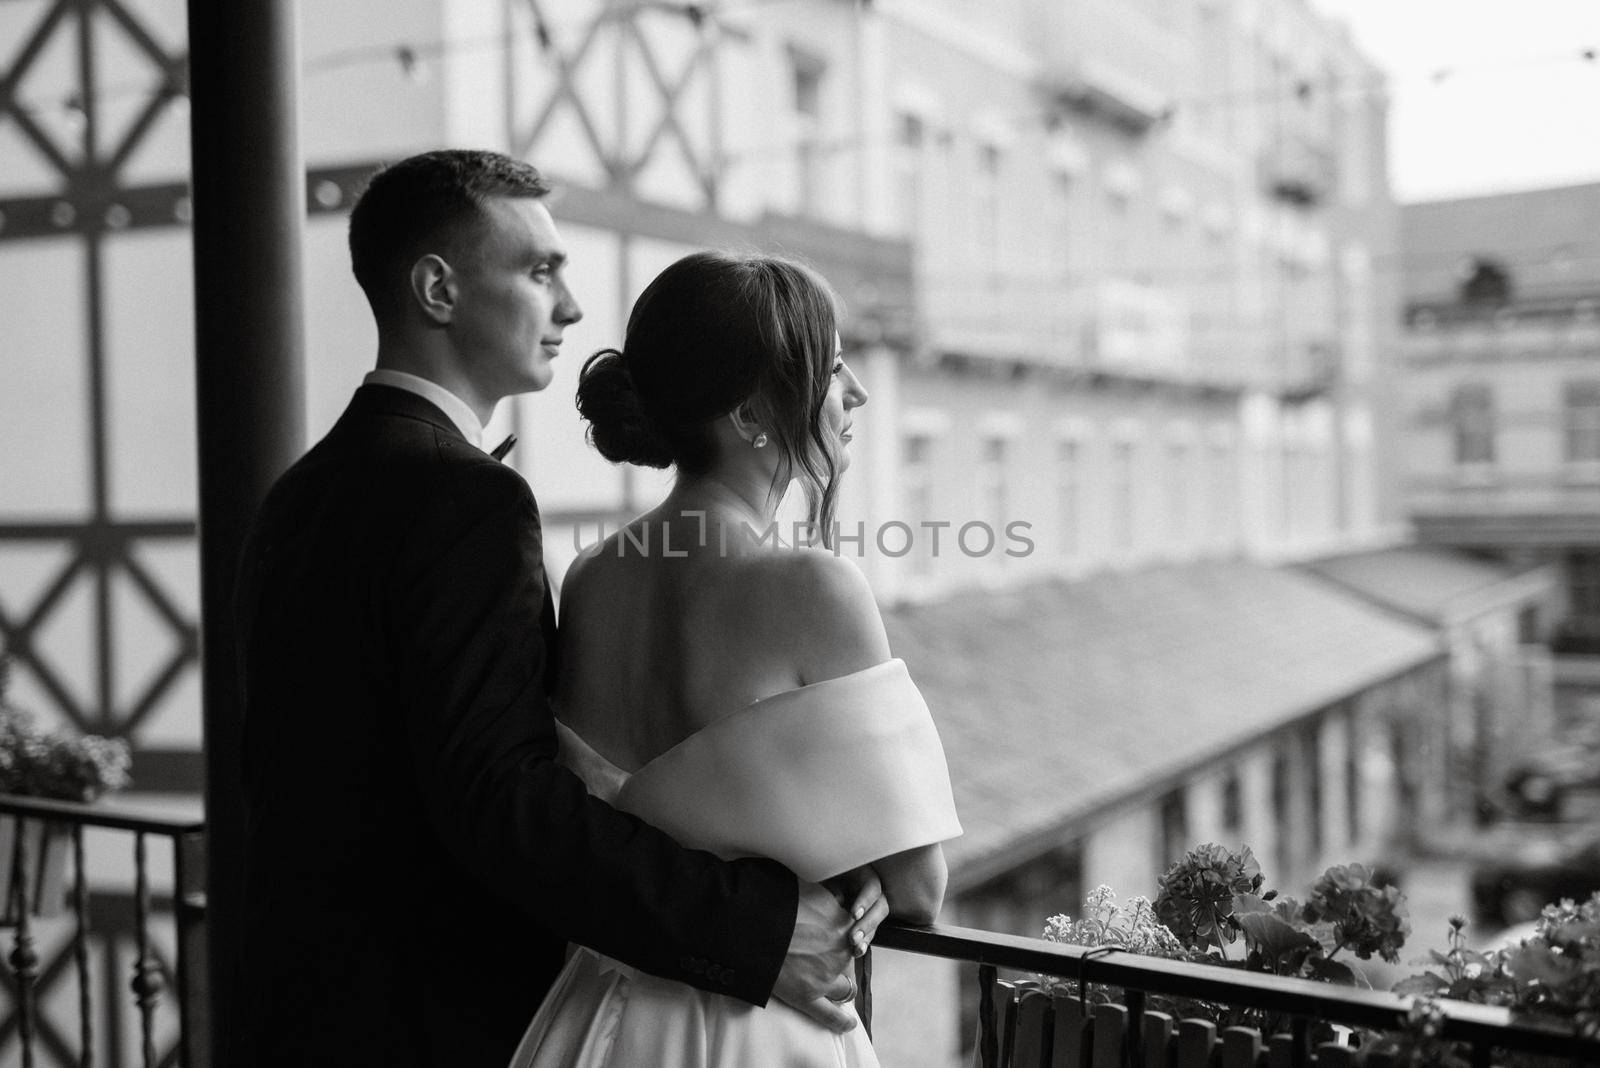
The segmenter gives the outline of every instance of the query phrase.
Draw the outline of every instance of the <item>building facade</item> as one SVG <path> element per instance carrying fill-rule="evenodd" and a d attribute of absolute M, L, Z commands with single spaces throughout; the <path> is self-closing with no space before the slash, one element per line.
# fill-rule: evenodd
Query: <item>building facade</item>
<path fill-rule="evenodd" d="M 1559 571 L 1561 596 L 1548 635 L 1558 651 L 1600 653 L 1600 244 L 1594 225 L 1600 218 L 1600 183 L 1570 187 L 1409 205 L 1403 209 L 1405 324 L 1401 363 L 1406 506 L 1421 540 L 1478 551 L 1518 563 L 1549 563 Z"/>
<path fill-rule="evenodd" d="M 582 546 L 660 496 L 667 476 L 611 467 L 588 448 L 570 400 L 583 353 L 618 343 L 634 295 L 668 261 L 707 244 L 771 248 L 811 260 L 840 291 L 846 352 L 868 391 L 841 500 L 840 549 L 860 559 L 947 737 L 963 809 L 991 822 L 955 848 L 951 918 L 1027 930 L 1099 881 L 1146 893 L 1177 847 L 1214 836 L 1249 842 L 1288 886 L 1322 861 L 1376 852 L 1409 814 L 1440 815 L 1425 792 L 1439 748 L 1423 745 L 1440 705 L 1433 638 L 1402 627 L 1366 661 L 1300 655 L 1312 684 L 1260 694 L 1244 728 L 1216 701 L 1210 732 L 1174 760 L 1123 763 L 1116 788 L 1051 796 L 1041 811 L 1007 807 L 1019 781 L 986 763 L 985 708 L 1006 707 L 1018 743 L 1044 760 L 1093 760 L 1119 737 L 1104 720 L 1113 699 L 1124 726 L 1160 727 L 1183 683 L 1166 658 L 1140 656 L 1136 608 L 1117 614 L 1124 645 L 1030 644 L 1038 616 L 1088 618 L 1093 604 L 1160 607 L 1139 591 L 1187 591 L 1188 663 L 1207 663 L 1271 598 L 1226 602 L 1219 589 L 1279 590 L 1279 563 L 1392 541 L 1401 512 L 1384 463 L 1394 298 L 1379 274 L 1395 252 L 1395 215 L 1385 187 L 1384 98 L 1374 68 L 1299 0 L 1084 0 L 1071 6 L 1037 0 L 648 4 L 603 0 L 392 0 L 302 7 L 301 127 L 311 213 L 304 231 L 308 438 L 332 426 L 377 346 L 344 249 L 344 214 L 376 164 L 441 145 L 493 147 L 531 160 L 558 182 L 550 204 L 571 251 L 570 278 L 584 308 L 549 390 L 502 405 L 488 436 L 518 432 L 514 463 L 538 490 L 553 580 Z M 131 738 L 143 800 L 194 808 L 200 784 L 193 352 L 183 77 L 184 5 L 173 0 L 84 1 L 64 6 L 0 5 L 0 31 L 23 43 L 5 80 L 18 105 L 0 130 L 0 268 L 19 282 L 0 295 L 17 367 L 0 399 L 0 482 L 0 641 L 17 662 L 13 700 L 47 718 Z M 953 973 L 938 972 L 952 999 L 935 1015 L 881 1014 L 886 1063 L 936 1064 L 960 1049 Z M 1303 611 L 1379 634 L 1387 623 L 1299 580 L 1289 585 Z M 1030 647 L 1060 673 L 1013 692 L 1003 651 Z M 939 633 L 989 619 L 984 659 L 971 644 L 934 656 Z M 1037 692 L 1075 690 L 1092 667 L 1103 703 L 1038 703 Z M 1244 655 L 1216 688 L 1249 685 L 1261 664 Z M 1013 598 L 1044 597 L 1033 616 L 1000 611 Z"/>

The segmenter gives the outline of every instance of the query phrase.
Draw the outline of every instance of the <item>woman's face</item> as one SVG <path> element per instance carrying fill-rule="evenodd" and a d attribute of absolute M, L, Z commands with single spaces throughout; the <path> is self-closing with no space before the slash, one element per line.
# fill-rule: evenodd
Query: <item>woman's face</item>
<path fill-rule="evenodd" d="M 847 447 L 852 438 L 853 410 L 868 401 L 868 393 L 844 361 L 839 336 L 836 331 L 834 339 L 835 354 L 831 372 L 832 376 L 819 418 L 819 427 L 823 440 L 828 443 L 836 459 L 837 472 L 841 473 L 848 467 L 850 459 Z"/>

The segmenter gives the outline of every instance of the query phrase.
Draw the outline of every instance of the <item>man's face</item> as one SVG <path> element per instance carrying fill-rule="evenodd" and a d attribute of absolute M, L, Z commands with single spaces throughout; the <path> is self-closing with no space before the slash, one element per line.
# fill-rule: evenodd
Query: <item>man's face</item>
<path fill-rule="evenodd" d="M 492 402 L 509 395 L 544 389 L 554 376 L 550 361 L 558 355 L 564 329 L 583 315 L 563 276 L 567 253 L 548 209 L 537 199 L 529 197 L 495 197 L 486 202 L 487 236 L 454 266 L 457 280 L 456 311 L 450 327 L 467 376 L 482 399 Z"/>

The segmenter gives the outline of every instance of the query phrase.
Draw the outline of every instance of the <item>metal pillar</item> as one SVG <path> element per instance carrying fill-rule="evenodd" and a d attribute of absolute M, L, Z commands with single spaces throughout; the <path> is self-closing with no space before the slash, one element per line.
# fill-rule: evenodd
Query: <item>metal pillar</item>
<path fill-rule="evenodd" d="M 203 682 L 206 777 L 208 946 L 214 1063 L 230 1064 L 229 1036 L 236 1033 L 236 975 L 243 821 L 239 774 L 241 719 L 231 606 L 240 547 L 252 517 L 271 483 L 304 449 L 304 344 L 302 318 L 301 232 L 305 211 L 304 171 L 298 136 L 296 6 L 294 0 L 242 0 L 236 3 L 188 0 L 195 284 Z"/>

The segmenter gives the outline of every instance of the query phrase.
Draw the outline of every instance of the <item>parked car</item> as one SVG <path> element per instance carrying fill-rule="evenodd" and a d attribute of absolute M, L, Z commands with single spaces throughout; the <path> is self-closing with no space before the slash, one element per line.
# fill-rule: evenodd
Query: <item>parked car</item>
<path fill-rule="evenodd" d="M 1600 833 L 1590 830 L 1580 838 L 1564 840 L 1534 838 L 1504 858 L 1480 862 L 1472 871 L 1471 888 L 1476 921 L 1487 927 L 1507 927 L 1536 919 L 1545 905 L 1567 897 L 1581 902 L 1600 889 Z"/>

